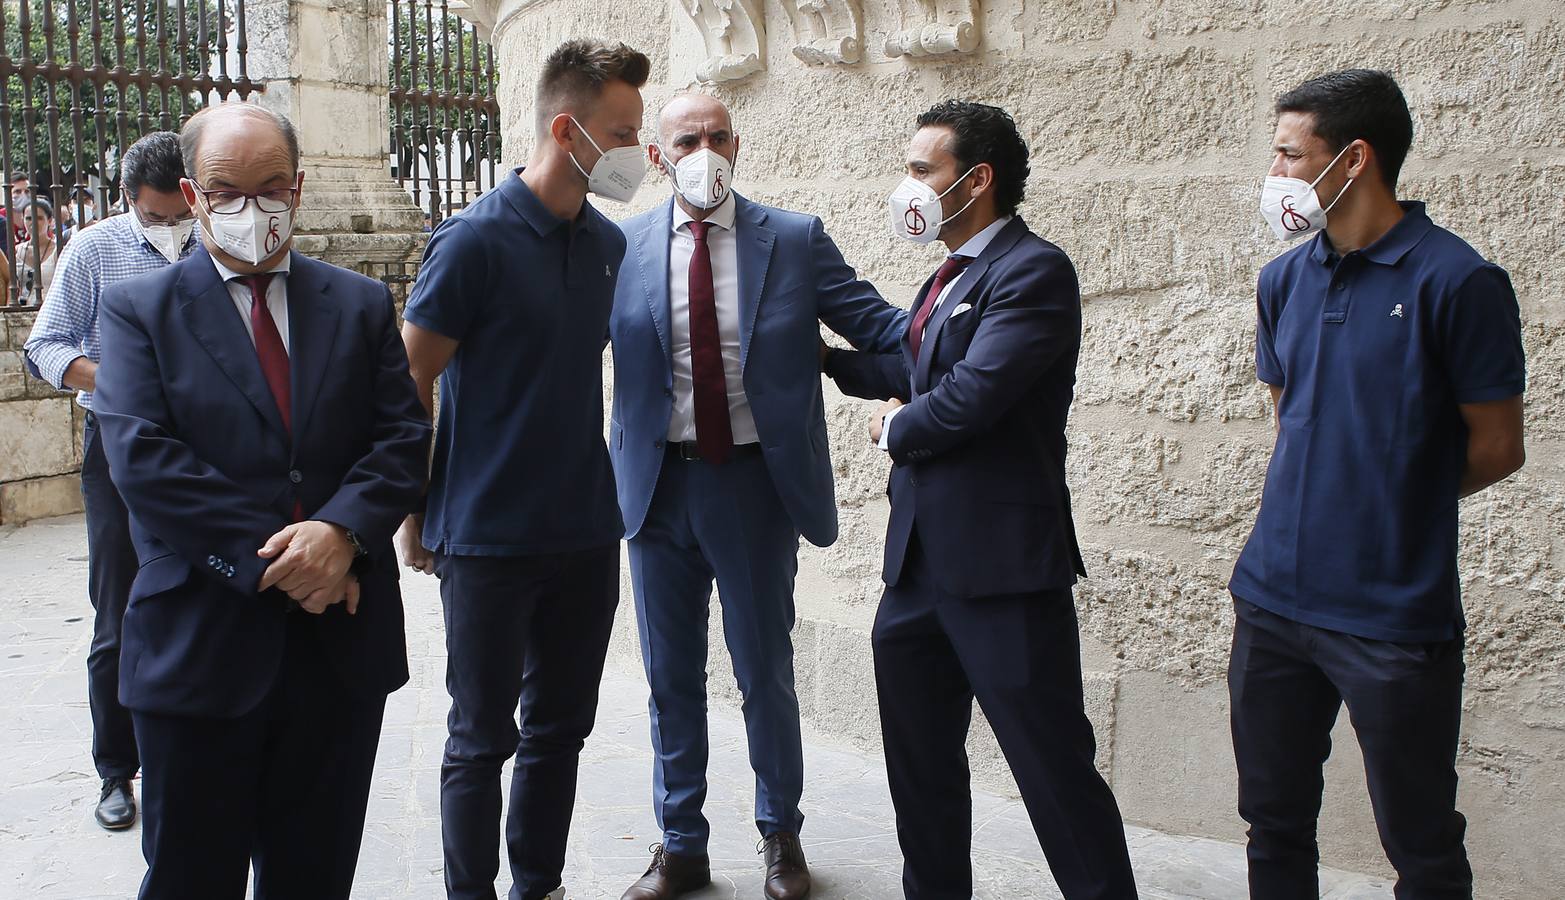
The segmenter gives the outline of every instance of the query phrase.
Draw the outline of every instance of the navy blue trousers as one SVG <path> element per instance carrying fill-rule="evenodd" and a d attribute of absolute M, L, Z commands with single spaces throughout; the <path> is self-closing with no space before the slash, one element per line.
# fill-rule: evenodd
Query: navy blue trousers
<path fill-rule="evenodd" d="M 914 536 L 899 584 L 885 589 L 871 635 L 890 790 L 904 859 L 903 886 L 908 900 L 971 900 L 971 789 L 965 745 L 975 697 L 987 718 L 1015 778 L 1047 861 L 1065 900 L 1129 900 L 1137 895 L 1120 814 L 1111 790 L 1094 766 L 1095 738 L 1084 705 L 1077 620 L 1070 590 L 968 599 L 947 595 L 935 580 L 930 556 Z"/>
<path fill-rule="evenodd" d="M 452 699 L 441 776 L 441 816 L 447 894 L 460 900 L 492 900 L 498 872 L 502 766 L 515 757 L 505 832 L 512 879 L 511 900 L 538 900 L 560 886 L 575 795 L 580 752 L 594 724 L 599 689 L 618 596 L 619 551 L 617 545 L 581 552 L 512 557 L 438 556 L 448 653 L 446 685 Z"/>
<path fill-rule="evenodd" d="M 802 825 L 803 756 L 791 637 L 795 616 L 793 593 L 799 536 L 777 493 L 762 457 L 757 454 L 715 466 L 670 455 L 665 461 L 645 523 L 628 548 L 644 665 L 650 688 L 649 705 L 654 756 L 653 807 L 666 849 L 681 855 L 706 854 L 711 827 L 702 812 L 707 790 L 708 738 L 706 692 L 709 606 L 714 579 L 719 591 L 725 639 L 741 695 L 751 767 L 755 775 L 754 821 L 761 836 L 799 831 Z"/>
<path fill-rule="evenodd" d="M 140 891 L 140 900 L 244 900 L 249 869 L 254 866 L 254 900 L 348 900 L 361 843 L 371 779 L 385 705 L 385 695 L 368 696 L 346 690 L 303 610 L 289 613 L 285 655 L 274 687 L 255 709 L 234 719 L 200 718 L 133 712 L 143 771 L 143 850 L 149 866 Z"/>
<path fill-rule="evenodd" d="M 89 703 L 93 726 L 92 755 L 99 777 L 133 777 L 140 768 L 132 716 L 118 698 L 121 628 L 131 586 L 138 569 L 138 560 L 130 538 L 127 509 L 111 480 L 95 417 L 89 412 L 83 435 L 83 457 L 81 485 L 87 524 L 89 597 L 94 610 L 93 636 L 87 658 Z"/>
<path fill-rule="evenodd" d="M 1455 808 L 1457 777 L 1455 766 L 1464 671 L 1462 639 L 1419 644 L 1376 641 L 1298 623 L 1236 599 L 1236 624 L 1229 674 L 1232 731 L 1239 778 L 1239 813 L 1249 824 L 1248 860 L 1251 895 L 1258 900 L 1313 900 L 1319 896 L 1316 831 L 1323 790 L 1323 765 L 1331 750 L 1330 731 L 1344 703 L 1362 750 L 1369 794 L 1383 847 L 1399 878 L 1394 892 L 1398 900 L 1470 900 L 1473 878 L 1464 847 L 1465 819 Z"/>

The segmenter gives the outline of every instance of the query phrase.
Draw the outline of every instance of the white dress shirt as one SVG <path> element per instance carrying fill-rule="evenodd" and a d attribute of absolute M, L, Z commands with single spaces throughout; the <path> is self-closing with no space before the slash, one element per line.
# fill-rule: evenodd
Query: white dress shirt
<path fill-rule="evenodd" d="M 735 233 L 736 204 L 731 195 L 704 220 L 711 225 L 706 236 L 711 260 L 714 296 L 733 440 L 736 445 L 758 442 L 755 422 L 744 390 L 740 357 L 741 350 L 737 244 Z M 693 220 L 676 200 L 673 207 L 669 283 L 673 404 L 667 437 L 671 442 L 696 440 L 689 306 L 689 270 L 696 243 L 688 225 Z"/>
<path fill-rule="evenodd" d="M 277 265 L 268 270 L 275 275 L 269 282 L 266 297 L 267 307 L 272 316 L 285 350 L 290 349 L 288 309 L 286 296 L 286 283 L 291 264 L 291 253 L 284 255 Z M 255 340 L 250 315 L 252 300 L 251 290 L 244 274 L 232 270 L 214 257 L 210 257 L 217 271 L 224 282 L 245 329 L 253 344 Z"/>
<path fill-rule="evenodd" d="M 1013 216 L 1005 216 L 998 219 L 970 238 L 952 254 L 977 259 L 1003 228 L 1012 220 Z M 943 288 L 926 320 L 926 329 L 920 340 L 927 339 L 927 323 L 933 321 L 934 313 L 966 275 L 969 268 L 965 268 Z M 882 425 L 882 435 L 877 447 L 883 450 L 889 450 L 889 434 L 892 421 L 902 408 L 898 406 L 885 415 Z M 928 346 L 921 343 L 921 351 Z"/>

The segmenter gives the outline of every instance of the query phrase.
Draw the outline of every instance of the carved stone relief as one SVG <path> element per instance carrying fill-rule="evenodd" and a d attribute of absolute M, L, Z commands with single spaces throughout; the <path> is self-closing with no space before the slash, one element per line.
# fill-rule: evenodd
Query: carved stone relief
<path fill-rule="evenodd" d="M 701 33 L 708 57 L 697 67 L 696 76 L 698 80 L 707 83 L 742 79 L 765 68 L 765 26 L 761 0 L 679 0 L 679 5 L 695 24 Z"/>
<path fill-rule="evenodd" d="M 971 52 L 977 48 L 980 38 L 978 23 L 981 5 L 980 0 L 897 0 L 901 10 L 903 28 L 887 36 L 884 46 L 887 55 L 894 58 L 903 56 L 916 57 Z"/>
<path fill-rule="evenodd" d="M 856 63 L 862 58 L 863 34 L 861 0 L 781 0 L 791 22 L 796 44 L 792 51 L 794 56 L 810 66 L 846 65 Z"/>

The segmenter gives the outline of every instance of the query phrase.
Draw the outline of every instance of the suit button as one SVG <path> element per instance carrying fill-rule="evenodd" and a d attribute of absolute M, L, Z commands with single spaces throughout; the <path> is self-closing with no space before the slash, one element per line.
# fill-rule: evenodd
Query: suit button
<path fill-rule="evenodd" d="M 226 569 L 224 574 L 228 578 L 233 578 L 235 574 L 235 570 L 233 566 L 229 565 Z"/>
<path fill-rule="evenodd" d="M 207 562 L 208 565 L 214 567 L 218 564 L 218 558 L 214 555 L 209 555 Z"/>
<path fill-rule="evenodd" d="M 289 480 L 294 484 L 300 484 L 303 480 L 303 475 L 298 469 L 291 470 L 288 474 Z"/>

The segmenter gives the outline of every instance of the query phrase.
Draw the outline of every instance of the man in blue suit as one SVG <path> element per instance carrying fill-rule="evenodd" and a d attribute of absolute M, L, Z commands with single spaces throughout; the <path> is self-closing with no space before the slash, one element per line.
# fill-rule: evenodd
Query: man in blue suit
<path fill-rule="evenodd" d="M 628 246 L 610 322 L 616 371 L 610 445 L 623 517 L 650 701 L 654 755 L 654 809 L 663 838 L 645 875 L 624 893 L 624 900 L 658 900 L 694 890 L 709 882 L 708 824 L 702 813 L 708 756 L 705 689 L 708 607 L 714 578 L 720 591 L 726 641 L 742 696 L 751 763 L 756 776 L 755 820 L 764 844 L 768 898 L 802 898 L 811 884 L 799 837 L 803 766 L 791 638 L 798 537 L 824 547 L 837 539 L 837 520 L 820 381 L 820 322 L 866 351 L 889 352 L 897 346 L 907 316 L 855 275 L 816 218 L 749 202 L 730 190 L 739 143 L 724 105 L 709 96 L 685 95 L 672 99 L 659 116 L 659 143 L 649 147 L 649 158 L 674 184 L 672 199 L 621 224 Z"/>
<path fill-rule="evenodd" d="M 386 696 L 409 677 L 393 533 L 421 492 L 430 429 L 415 394 L 389 293 L 382 284 L 291 252 L 290 237 L 301 185 L 296 135 L 287 120 L 251 104 L 232 103 L 198 112 L 181 133 L 185 198 L 200 219 L 203 247 L 176 265 L 110 286 L 102 299 L 102 358 L 93 399 L 113 480 L 124 499 L 140 564 L 122 623 L 120 699 L 131 711 L 143 770 L 144 853 L 148 863 L 141 899 L 241 900 L 252 863 L 255 900 L 349 897 Z"/>
<path fill-rule="evenodd" d="M 849 395 L 890 400 L 871 420 L 871 438 L 892 455 L 891 506 L 883 575 L 886 586 L 872 634 L 885 751 L 909 898 L 949 900 L 972 896 L 970 776 L 964 746 L 975 696 L 1010 764 L 1055 879 L 1067 900 L 1120 900 L 1137 896 L 1114 796 L 1094 767 L 1095 738 L 1084 708 L 1077 623 L 1070 588 L 1084 569 L 1076 542 L 1065 480 L 1066 425 L 1082 331 L 1079 289 L 1072 263 L 1059 248 L 1034 235 L 1016 214 L 1029 170 L 1027 149 L 1008 113 L 992 106 L 952 100 L 921 114 L 907 156 L 907 177 L 889 198 L 893 231 L 920 244 L 939 238 L 952 252 L 919 294 L 905 340 L 895 354 L 829 352 L 824 370 Z"/>

